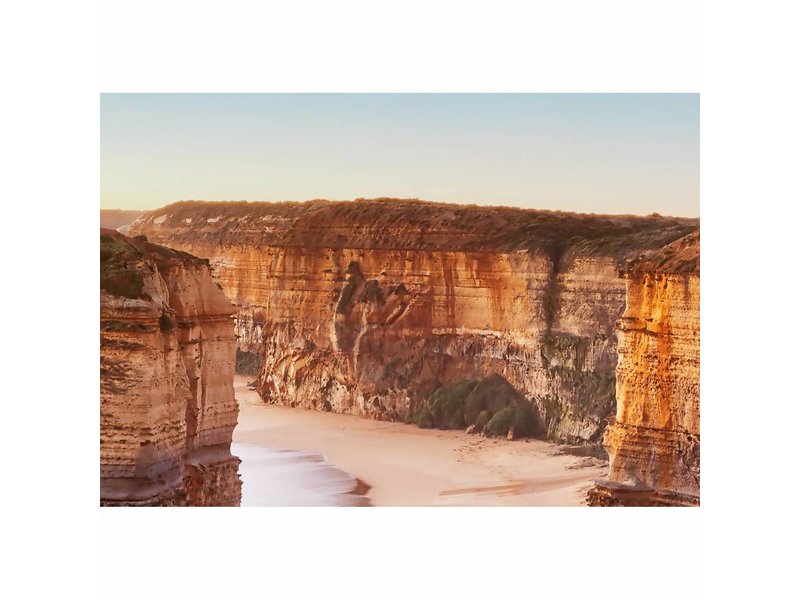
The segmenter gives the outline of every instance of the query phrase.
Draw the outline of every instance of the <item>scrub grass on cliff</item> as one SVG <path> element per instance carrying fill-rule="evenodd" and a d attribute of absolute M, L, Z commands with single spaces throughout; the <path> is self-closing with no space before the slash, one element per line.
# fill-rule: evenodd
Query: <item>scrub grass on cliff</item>
<path fill-rule="evenodd" d="M 101 233 L 100 240 L 100 288 L 113 295 L 131 298 L 138 298 L 143 297 L 143 279 L 140 273 L 131 267 L 130 263 L 141 259 L 143 254 L 140 250 L 120 237 Z"/>
<path fill-rule="evenodd" d="M 421 428 L 460 429 L 469 428 L 476 433 L 483 433 L 490 436 L 506 436 L 513 425 L 515 437 L 531 437 L 543 433 L 543 428 L 535 410 L 527 400 L 506 380 L 497 373 L 481 380 L 460 380 L 436 389 L 412 420 Z"/>
<path fill-rule="evenodd" d="M 150 296 L 143 291 L 144 283 L 141 271 L 145 262 L 149 263 L 150 267 L 167 268 L 175 264 L 209 266 L 208 259 L 197 258 L 185 252 L 150 243 L 144 236 L 129 237 L 115 231 L 101 228 L 100 235 L 100 288 L 112 295 L 135 299 L 139 297 L 150 301 Z"/>
<path fill-rule="evenodd" d="M 143 215 L 137 222 L 133 230 L 188 244 L 205 242 L 224 245 L 261 245 L 302 247 L 486 251 L 511 252 L 521 250 L 546 253 L 555 262 L 567 264 L 575 255 L 598 254 L 617 257 L 621 265 L 643 251 L 661 247 L 697 229 L 699 220 L 678 217 L 582 214 L 547 210 L 440 203 L 413 199 L 379 198 L 368 199 L 360 198 L 352 201 L 311 200 L 306 202 L 216 202 L 184 201 L 172 204 Z"/>

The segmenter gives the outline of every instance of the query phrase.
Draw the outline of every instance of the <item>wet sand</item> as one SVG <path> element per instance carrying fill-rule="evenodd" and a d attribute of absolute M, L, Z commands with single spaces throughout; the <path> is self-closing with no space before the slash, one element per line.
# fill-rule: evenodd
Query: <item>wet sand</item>
<path fill-rule="evenodd" d="M 247 387 L 252 377 L 236 376 L 235 391 L 240 406 L 239 423 L 234 432 L 234 454 L 242 450 L 243 505 L 293 505 L 460 506 L 572 506 L 585 504 L 585 495 L 595 480 L 606 476 L 606 462 L 593 457 L 565 454 L 563 448 L 542 441 L 483 438 L 458 431 L 424 430 L 412 425 L 374 421 L 360 417 L 263 404 L 256 392 Z"/>

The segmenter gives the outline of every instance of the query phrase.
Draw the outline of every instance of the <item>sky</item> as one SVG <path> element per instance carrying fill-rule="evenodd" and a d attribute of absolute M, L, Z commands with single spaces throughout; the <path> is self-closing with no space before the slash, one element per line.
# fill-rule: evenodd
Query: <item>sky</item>
<path fill-rule="evenodd" d="M 386 197 L 415 198 L 436 201 L 613 214 L 658 214 L 699 217 L 699 94 L 101 94 L 101 208 L 152 209 L 183 199 L 268 201 Z"/>

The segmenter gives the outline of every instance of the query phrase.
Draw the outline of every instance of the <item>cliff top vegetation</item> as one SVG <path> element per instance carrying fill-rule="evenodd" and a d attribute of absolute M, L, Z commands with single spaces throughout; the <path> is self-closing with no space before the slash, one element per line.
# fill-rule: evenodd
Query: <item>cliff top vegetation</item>
<path fill-rule="evenodd" d="M 657 250 L 651 251 L 632 261 L 625 271 L 630 274 L 647 272 L 662 273 L 672 273 L 676 274 L 687 273 L 700 274 L 700 233 L 699 229 Z"/>
<path fill-rule="evenodd" d="M 546 210 L 439 203 L 414 199 L 360 198 L 353 201 L 312 200 L 304 202 L 222 202 L 184 201 L 168 205 L 145 214 L 133 225 L 131 231 L 150 233 L 160 231 L 184 244 L 272 245 L 340 248 L 487 251 L 509 252 L 518 250 L 541 251 L 560 258 L 567 252 L 606 254 L 628 259 L 632 249 L 639 252 L 661 247 L 699 228 L 699 220 L 679 217 L 585 214 Z"/>
<path fill-rule="evenodd" d="M 116 296 L 131 298 L 148 298 L 143 289 L 144 283 L 140 267 L 147 261 L 153 261 L 163 268 L 171 261 L 190 262 L 197 264 L 208 264 L 207 260 L 195 257 L 190 254 L 150 243 L 142 236 L 131 238 L 113 230 L 100 228 L 100 289 Z"/>

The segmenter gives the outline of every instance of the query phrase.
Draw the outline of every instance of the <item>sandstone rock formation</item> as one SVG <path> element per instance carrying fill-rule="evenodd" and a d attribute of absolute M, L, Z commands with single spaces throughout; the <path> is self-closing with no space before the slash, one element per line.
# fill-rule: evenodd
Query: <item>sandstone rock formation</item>
<path fill-rule="evenodd" d="M 232 320 L 234 309 L 212 278 L 207 261 L 101 228 L 100 356 L 101 392 L 100 489 L 101 505 L 143 505 L 238 506 L 241 492 L 237 458 L 230 453 L 231 438 L 239 410 L 233 394 L 235 339 Z"/>
<path fill-rule="evenodd" d="M 614 372 L 617 352 L 614 325 L 624 309 L 625 283 L 617 276 L 621 266 L 648 249 L 660 247 L 694 230 L 698 222 L 659 217 L 603 216 L 380 199 L 349 202 L 312 201 L 304 203 L 180 202 L 141 216 L 130 229 L 150 239 L 210 259 L 216 279 L 237 307 L 236 324 L 240 350 L 261 364 L 258 388 L 265 401 L 369 416 L 376 419 L 409 420 L 437 387 L 462 379 L 475 380 L 499 373 L 535 407 L 550 439 L 565 441 L 598 441 L 614 405 Z"/>
<path fill-rule="evenodd" d="M 699 505 L 700 475 L 700 433 L 699 394 L 700 326 L 699 230 L 633 263 L 624 273 L 627 288 L 625 312 L 618 325 L 617 403 L 616 418 L 604 435 L 604 444 L 610 456 L 608 480 L 599 481 L 589 494 L 589 503 L 595 505 Z"/>

